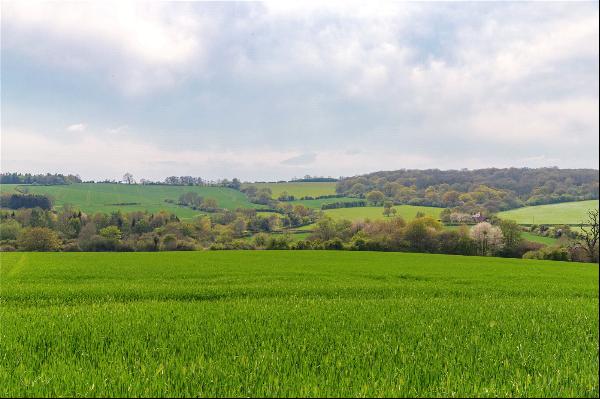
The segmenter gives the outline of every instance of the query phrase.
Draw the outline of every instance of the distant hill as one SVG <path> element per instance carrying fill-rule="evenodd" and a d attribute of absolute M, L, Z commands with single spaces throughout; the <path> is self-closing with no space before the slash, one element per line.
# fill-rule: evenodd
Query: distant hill
<path fill-rule="evenodd" d="M 171 212 L 182 218 L 190 218 L 201 213 L 188 207 L 178 206 L 176 202 L 182 193 L 193 192 L 205 198 L 211 198 L 215 199 L 219 207 L 232 210 L 239 208 L 258 208 L 262 206 L 250 203 L 245 195 L 239 191 L 230 188 L 222 187 L 159 185 L 151 185 L 104 183 L 76 183 L 67 185 L 51 185 L 47 186 L 35 185 L 0 185 L 1 192 L 14 192 L 17 188 L 22 192 L 50 195 L 57 207 L 66 204 L 72 205 L 87 213 L 102 212 L 109 213 L 118 210 L 125 212 L 140 211 L 156 212 L 163 210 Z"/>
<path fill-rule="evenodd" d="M 363 197 L 373 190 L 381 191 L 389 199 L 399 204 L 434 206 L 462 209 L 464 211 L 479 211 L 495 212 L 517 208 L 528 205 L 536 205 L 598 199 L 599 195 L 599 171 L 595 169 L 523 168 L 489 168 L 476 170 L 409 170 L 383 171 L 341 179 L 336 185 L 336 193 L 350 196 Z"/>

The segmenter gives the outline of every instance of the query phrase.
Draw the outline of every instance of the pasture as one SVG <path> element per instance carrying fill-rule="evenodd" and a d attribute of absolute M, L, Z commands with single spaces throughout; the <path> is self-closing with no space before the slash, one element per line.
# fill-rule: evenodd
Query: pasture
<path fill-rule="evenodd" d="M 336 194 L 335 190 L 336 182 L 287 182 L 283 183 L 243 183 L 242 188 L 250 186 L 253 186 L 257 188 L 271 188 L 272 196 L 275 200 L 284 192 L 299 198 L 307 196 L 317 197 L 315 196 L 331 195 Z"/>
<path fill-rule="evenodd" d="M 305 251 L 225 251 L 221 252 L 119 253 L 0 253 L 2 289 L 0 357 L 0 395 L 5 396 L 234 396 L 455 396 L 598 397 L 598 265 L 509 259 L 397 253 Z"/>
<path fill-rule="evenodd" d="M 341 219 L 355 220 L 366 219 L 374 220 L 387 218 L 383 214 L 384 207 L 376 207 L 370 206 L 368 207 L 364 207 L 344 208 L 325 210 L 324 213 L 336 220 Z M 432 217 L 438 219 L 443 208 L 430 207 L 406 205 L 393 206 L 397 213 L 395 216 L 400 216 L 407 221 L 414 219 L 419 212 Z"/>
<path fill-rule="evenodd" d="M 206 198 L 214 198 L 220 207 L 234 210 L 238 208 L 257 208 L 261 205 L 251 204 L 243 193 L 229 188 L 217 187 L 150 185 L 105 184 L 83 183 L 79 184 L 46 186 L 24 185 L 19 186 L 31 193 L 40 194 L 48 194 L 54 198 L 56 207 L 60 207 L 66 204 L 70 204 L 88 213 L 99 212 L 109 213 L 118 210 L 123 212 L 142 211 L 156 212 L 163 210 L 171 212 L 182 218 L 190 218 L 202 213 L 187 207 L 179 206 L 174 203 L 166 203 L 166 199 L 177 201 L 180 195 L 186 192 L 195 192 Z M 10 190 L 14 190 L 14 185 L 8 185 Z"/>
<path fill-rule="evenodd" d="M 599 205 L 599 200 L 591 200 L 587 201 L 582 201 L 534 206 L 520 208 L 498 213 L 499 218 L 515 220 L 518 224 L 578 224 L 585 220 L 587 215 L 587 211 L 591 209 L 598 209 Z"/>
<path fill-rule="evenodd" d="M 362 200 L 358 198 L 344 197 L 336 197 L 332 198 L 326 198 L 310 200 L 300 200 L 288 201 L 284 203 L 289 203 L 293 205 L 302 205 L 314 209 L 321 209 L 323 204 L 328 204 L 342 202 L 353 202 Z"/>

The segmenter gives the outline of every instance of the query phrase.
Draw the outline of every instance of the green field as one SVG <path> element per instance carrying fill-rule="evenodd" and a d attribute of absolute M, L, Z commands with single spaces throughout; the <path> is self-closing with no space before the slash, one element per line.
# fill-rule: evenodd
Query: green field
<path fill-rule="evenodd" d="M 356 207 L 352 208 L 344 208 L 325 210 L 324 213 L 334 219 L 345 219 L 352 220 L 369 219 L 373 220 L 386 218 L 383 214 L 383 207 Z M 417 213 L 421 212 L 428 216 L 431 216 L 437 219 L 443 208 L 405 205 L 394 206 L 397 212 L 395 216 L 400 216 L 408 221 L 414 219 Z"/>
<path fill-rule="evenodd" d="M 348 202 L 361 201 L 357 198 L 345 197 L 339 197 L 337 198 L 329 198 L 310 200 L 298 200 L 286 202 L 283 203 L 288 203 L 293 205 L 297 205 L 297 204 L 305 206 L 309 208 L 316 209 L 321 209 L 323 204 L 328 204 L 340 202 Z"/>
<path fill-rule="evenodd" d="M 522 234 L 522 238 L 529 241 L 536 242 L 541 244 L 550 245 L 556 244 L 558 241 L 558 239 L 550 237 L 546 237 L 542 236 L 529 232 L 523 232 Z"/>
<path fill-rule="evenodd" d="M 241 187 L 253 186 L 259 188 L 271 188 L 273 198 L 277 199 L 279 195 L 285 192 L 298 198 L 306 196 L 311 196 L 313 197 L 325 195 L 331 195 L 336 194 L 335 190 L 336 182 L 294 182 L 290 183 L 246 183 Z"/>
<path fill-rule="evenodd" d="M 2 290 L 0 357 L 0 394 L 4 396 L 352 396 L 571 396 L 598 397 L 598 265 L 588 264 L 418 254 L 310 251 L 218 251 L 181 253 L 0 253 Z"/>
<path fill-rule="evenodd" d="M 526 207 L 520 208 L 498 213 L 498 216 L 505 219 L 511 219 L 520 224 L 578 224 L 586 218 L 587 211 L 591 209 L 598 209 L 599 205 L 599 200 L 591 200 L 589 201 L 582 201 L 545 205 Z"/>
<path fill-rule="evenodd" d="M 19 186 L 27 189 L 30 193 L 49 194 L 54 198 L 56 206 L 60 207 L 65 204 L 71 204 L 88 213 L 99 212 L 111 212 L 119 209 L 124 212 L 144 210 L 151 212 L 156 212 L 160 210 L 165 210 L 174 213 L 183 218 L 190 218 L 199 214 L 201 212 L 170 203 L 165 203 L 165 199 L 177 200 L 182 193 L 189 192 L 195 192 L 206 198 L 214 198 L 220 207 L 233 210 L 240 207 L 245 208 L 255 208 L 260 206 L 249 202 L 246 196 L 242 193 L 232 189 L 219 187 L 179 186 L 157 185 L 96 184 L 83 183 L 79 184 L 47 186 Z M 136 203 L 136 205 L 114 205 L 124 203 Z M 14 185 L 5 185 L 12 190 Z"/>

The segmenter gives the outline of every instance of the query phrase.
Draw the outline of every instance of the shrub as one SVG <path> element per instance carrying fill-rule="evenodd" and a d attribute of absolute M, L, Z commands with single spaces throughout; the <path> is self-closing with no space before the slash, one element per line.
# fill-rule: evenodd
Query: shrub
<path fill-rule="evenodd" d="M 7 244 L 2 244 L 4 245 L 0 245 L 0 252 L 12 252 L 16 251 L 16 248 L 14 246 Z"/>
<path fill-rule="evenodd" d="M 23 230 L 19 237 L 18 245 L 21 250 L 30 251 L 56 251 L 60 249 L 61 243 L 57 233 L 50 229 L 45 227 L 34 227 Z"/>
<path fill-rule="evenodd" d="M 163 237 L 161 249 L 167 251 L 172 251 L 177 249 L 178 243 L 176 236 L 173 234 L 168 234 Z"/>
<path fill-rule="evenodd" d="M 323 243 L 323 245 L 324 249 L 331 250 L 340 250 L 344 249 L 344 245 L 341 239 L 337 237 L 335 238 L 327 241 Z"/>
<path fill-rule="evenodd" d="M 15 220 L 9 219 L 0 223 L 0 240 L 16 240 L 21 232 L 22 228 L 20 224 Z"/>
<path fill-rule="evenodd" d="M 77 241 L 70 241 L 63 246 L 63 251 L 66 252 L 79 252 L 82 250 L 81 249 Z"/>
<path fill-rule="evenodd" d="M 559 261 L 570 261 L 570 255 L 568 249 L 564 247 L 549 246 L 540 249 L 536 251 L 530 251 L 524 254 L 522 258 L 527 259 L 550 260 Z"/>
<path fill-rule="evenodd" d="M 290 244 L 291 242 L 291 238 L 287 235 L 281 235 L 277 236 L 271 236 L 267 241 L 266 246 L 265 248 L 269 250 L 282 250 L 289 249 Z"/>

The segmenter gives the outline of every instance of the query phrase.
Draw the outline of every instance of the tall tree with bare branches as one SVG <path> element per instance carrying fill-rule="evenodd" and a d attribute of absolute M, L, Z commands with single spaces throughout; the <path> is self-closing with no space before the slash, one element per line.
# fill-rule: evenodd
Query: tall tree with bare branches
<path fill-rule="evenodd" d="M 582 232 L 582 246 L 591 262 L 598 263 L 599 257 L 599 246 L 598 242 L 599 236 L 599 213 L 598 209 L 588 210 L 588 218 L 579 225 Z"/>

